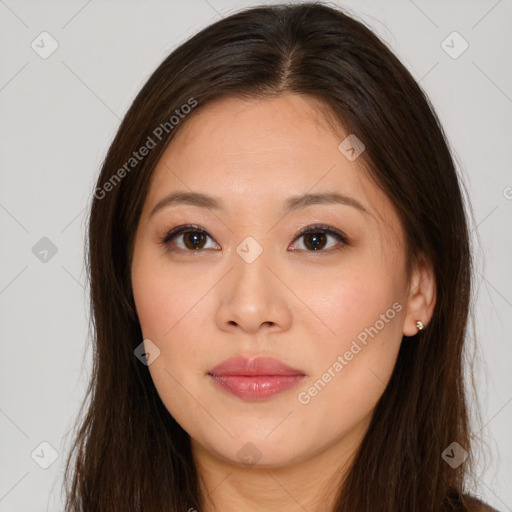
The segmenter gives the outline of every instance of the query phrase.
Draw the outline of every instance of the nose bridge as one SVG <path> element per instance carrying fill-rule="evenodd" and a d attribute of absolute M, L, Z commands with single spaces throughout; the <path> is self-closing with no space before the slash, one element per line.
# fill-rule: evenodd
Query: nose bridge
<path fill-rule="evenodd" d="M 218 327 L 225 328 L 235 323 L 245 330 L 253 332 L 263 324 L 280 324 L 282 328 L 288 326 L 290 319 L 283 287 L 267 267 L 274 268 L 276 263 L 272 261 L 272 252 L 270 248 L 264 248 L 263 243 L 252 237 L 246 237 L 235 249 L 232 254 L 232 270 L 227 276 L 221 293 L 217 316 Z"/>
<path fill-rule="evenodd" d="M 267 267 L 271 267 L 272 265 L 270 254 L 271 250 L 267 247 L 263 247 L 264 241 L 260 238 L 259 242 L 253 236 L 248 236 L 237 246 L 233 254 L 233 261 L 232 284 L 234 287 L 233 292 L 240 297 L 253 298 L 255 301 L 258 294 L 262 300 L 267 296 L 275 295 L 277 293 L 275 289 L 273 294 L 270 293 L 273 284 L 270 279 L 272 274 Z"/>

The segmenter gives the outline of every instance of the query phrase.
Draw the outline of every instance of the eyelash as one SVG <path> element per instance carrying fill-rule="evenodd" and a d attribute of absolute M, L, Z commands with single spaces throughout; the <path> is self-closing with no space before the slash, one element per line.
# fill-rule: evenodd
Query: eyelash
<path fill-rule="evenodd" d="M 326 225 L 318 224 L 319 225 L 308 226 L 298 233 L 294 239 L 298 239 L 306 235 L 313 233 L 321 233 L 333 236 L 338 240 L 338 245 L 333 248 L 330 248 L 326 250 L 321 249 L 317 251 L 315 250 L 307 250 L 299 249 L 299 250 L 310 253 L 331 253 L 335 251 L 341 250 L 344 246 L 348 244 L 348 239 L 343 233 Z M 207 232 L 198 225 L 188 225 L 178 226 L 167 233 L 160 243 L 169 251 L 175 253 L 185 253 L 189 255 L 196 255 L 208 249 L 187 250 L 170 246 L 171 240 L 181 235 L 188 233 L 199 233 L 204 234 L 211 238 Z"/>

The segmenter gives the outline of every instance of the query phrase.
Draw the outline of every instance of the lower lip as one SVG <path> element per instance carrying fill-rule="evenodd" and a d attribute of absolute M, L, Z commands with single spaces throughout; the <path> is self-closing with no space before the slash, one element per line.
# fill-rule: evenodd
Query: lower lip
<path fill-rule="evenodd" d="M 304 375 L 273 375 L 267 376 L 263 375 L 253 376 L 243 376 L 239 375 L 229 376 L 220 376 L 210 375 L 214 383 L 223 390 L 244 400 L 265 400 L 294 387 L 304 378 Z"/>

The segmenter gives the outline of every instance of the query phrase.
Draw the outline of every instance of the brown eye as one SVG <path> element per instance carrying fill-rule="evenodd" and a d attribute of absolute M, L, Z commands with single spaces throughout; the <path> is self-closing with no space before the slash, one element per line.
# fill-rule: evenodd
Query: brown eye
<path fill-rule="evenodd" d="M 161 242 L 170 252 L 199 253 L 207 249 L 220 249 L 207 232 L 198 226 L 190 225 L 180 226 L 172 230 L 165 236 Z M 292 244 L 292 251 L 300 250 L 307 252 L 330 252 L 342 248 L 349 243 L 344 234 L 328 226 L 309 226 L 296 236 L 295 240 L 304 239 L 299 243 Z M 206 247 L 209 239 L 214 243 L 214 247 Z"/>
<path fill-rule="evenodd" d="M 340 249 L 346 245 L 348 241 L 345 235 L 327 226 L 311 226 L 302 231 L 296 238 L 298 240 L 302 238 L 304 240 L 301 248 L 300 244 L 294 244 L 293 251 L 300 250 L 304 250 L 308 252 L 318 251 L 323 252 L 330 252 L 329 249 Z M 326 250 L 324 250 L 329 242 L 329 237 L 334 239 L 336 242 L 328 246 Z"/>
<path fill-rule="evenodd" d="M 206 240 L 206 236 L 204 233 L 196 231 L 191 231 L 183 233 L 183 238 L 185 246 L 189 249 L 194 250 L 202 249 L 204 247 Z"/>
<path fill-rule="evenodd" d="M 171 252 L 187 252 L 192 253 L 211 248 L 206 246 L 208 239 L 211 239 L 207 232 L 198 226 L 188 225 L 178 227 L 172 230 L 162 239 L 161 243 Z M 216 249 L 220 247 L 216 244 L 213 248 Z"/>
<path fill-rule="evenodd" d="M 309 249 L 316 250 L 323 249 L 327 242 L 327 237 L 325 233 L 309 233 L 304 236 L 304 245 Z"/>

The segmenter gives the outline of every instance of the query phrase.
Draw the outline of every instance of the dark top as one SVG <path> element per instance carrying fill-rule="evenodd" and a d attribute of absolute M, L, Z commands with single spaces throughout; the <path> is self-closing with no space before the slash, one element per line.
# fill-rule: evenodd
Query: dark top
<path fill-rule="evenodd" d="M 471 512 L 499 512 L 498 510 L 493 508 L 487 504 L 483 502 L 477 498 L 466 494 L 464 497 L 464 502 L 468 505 Z"/>

